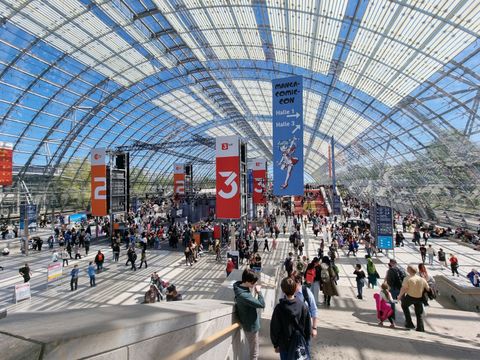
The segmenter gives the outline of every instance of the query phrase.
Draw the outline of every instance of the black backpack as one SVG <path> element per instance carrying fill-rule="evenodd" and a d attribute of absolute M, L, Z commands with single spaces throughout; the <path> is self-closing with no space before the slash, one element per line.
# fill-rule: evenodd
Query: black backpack
<path fill-rule="evenodd" d="M 294 329 L 290 339 L 290 342 L 288 350 L 288 354 L 287 358 L 293 360 L 311 360 L 310 355 L 308 349 L 307 343 L 304 335 L 303 330 L 298 323 L 297 319 L 293 316 L 292 322 L 294 323 Z"/>

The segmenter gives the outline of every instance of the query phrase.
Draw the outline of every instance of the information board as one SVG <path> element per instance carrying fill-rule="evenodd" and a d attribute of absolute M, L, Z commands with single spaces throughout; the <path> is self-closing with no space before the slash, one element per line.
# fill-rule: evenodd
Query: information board
<path fill-rule="evenodd" d="M 276 79 L 272 81 L 272 108 L 273 112 L 272 116 L 273 138 L 273 176 L 274 178 L 273 189 L 274 194 L 278 196 L 295 195 L 304 195 L 304 170 L 303 147 L 303 78 L 299 76 L 287 77 L 289 78 Z"/>
<path fill-rule="evenodd" d="M 60 279 L 62 275 L 62 265 L 60 262 L 56 262 L 49 265 L 48 264 L 47 271 L 47 283 L 50 283 Z"/>
<path fill-rule="evenodd" d="M 377 247 L 380 249 L 393 249 L 393 213 L 391 207 L 386 206 L 376 205 L 375 210 L 375 226 L 377 238 Z"/>
<path fill-rule="evenodd" d="M 21 204 L 20 207 L 20 217 L 19 226 L 22 231 L 24 229 L 25 213 L 26 211 L 27 215 L 28 219 L 28 227 L 36 227 L 36 223 L 37 217 L 36 213 L 37 207 L 35 204 Z"/>

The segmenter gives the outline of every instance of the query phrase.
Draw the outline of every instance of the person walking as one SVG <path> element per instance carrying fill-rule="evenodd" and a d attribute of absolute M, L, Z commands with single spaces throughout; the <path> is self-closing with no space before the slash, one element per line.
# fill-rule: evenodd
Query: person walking
<path fill-rule="evenodd" d="M 372 287 L 372 289 L 376 287 L 374 286 L 377 286 L 377 280 L 379 277 L 378 273 L 376 270 L 375 264 L 374 264 L 372 259 L 370 257 L 368 258 L 367 259 L 367 264 L 368 284 L 368 288 Z"/>
<path fill-rule="evenodd" d="M 383 326 L 384 319 L 389 319 L 391 329 L 396 327 L 394 321 L 395 317 L 392 305 L 394 301 L 390 292 L 388 284 L 384 282 L 381 286 L 381 290 L 379 294 L 373 294 L 376 301 L 377 313 L 377 317 L 379 321 L 379 326 Z"/>
<path fill-rule="evenodd" d="M 260 285 L 257 284 L 259 275 L 250 269 L 245 269 L 242 275 L 242 280 L 234 283 L 233 287 L 235 295 L 235 302 L 239 321 L 247 339 L 249 346 L 250 360 L 257 360 L 259 355 L 259 341 L 260 319 L 257 309 L 263 309 L 265 306 L 265 302 L 262 294 Z"/>
<path fill-rule="evenodd" d="M 90 247 L 91 240 L 91 236 L 87 231 L 84 236 L 84 243 L 83 243 L 85 250 L 85 256 L 88 256 L 89 251 Z"/>
<path fill-rule="evenodd" d="M 322 258 L 322 262 L 320 266 L 321 270 L 320 271 L 321 286 L 324 296 L 324 305 L 328 307 L 331 305 L 331 300 L 332 296 L 338 296 L 338 292 L 336 284 L 336 278 L 337 276 L 335 272 L 332 268 L 330 259 L 327 255 Z"/>
<path fill-rule="evenodd" d="M 420 253 L 421 255 L 422 263 L 426 264 L 425 263 L 426 258 L 427 250 L 424 244 L 421 244 L 419 248 Z"/>
<path fill-rule="evenodd" d="M 65 267 L 65 263 L 68 267 L 69 252 L 68 254 L 67 250 L 63 249 L 61 252 L 60 256 L 62 259 L 62 267 Z"/>
<path fill-rule="evenodd" d="M 74 247 L 75 255 L 75 260 L 77 259 L 81 259 L 80 248 L 78 243 L 75 243 Z"/>
<path fill-rule="evenodd" d="M 57 262 L 59 258 L 58 252 L 55 249 L 54 251 L 53 249 L 52 254 L 51 262 Z"/>
<path fill-rule="evenodd" d="M 318 322 L 317 315 L 318 309 L 313 295 L 309 288 L 303 284 L 302 277 L 300 274 L 294 274 L 293 277 L 297 285 L 295 296 L 298 299 L 306 305 L 311 319 L 311 325 L 312 323 L 310 338 L 313 338 L 317 336 L 317 320 Z M 310 342 L 306 340 L 307 344 L 308 351 L 310 354 Z"/>
<path fill-rule="evenodd" d="M 268 238 L 266 237 L 264 241 L 264 247 L 263 252 L 268 251 L 268 252 L 270 251 L 269 247 Z"/>
<path fill-rule="evenodd" d="M 98 251 L 97 255 L 96 255 L 94 260 L 97 267 L 97 271 L 100 272 L 103 270 L 103 265 L 105 258 L 104 254 L 100 251 L 102 250 L 98 250 Z"/>
<path fill-rule="evenodd" d="M 426 252 L 428 256 L 428 261 L 429 265 L 433 265 L 434 255 L 435 257 L 435 251 L 432 246 L 433 245 L 429 244 L 427 249 Z"/>
<path fill-rule="evenodd" d="M 275 306 L 270 324 L 270 338 L 276 353 L 279 353 L 281 360 L 287 360 L 292 359 L 295 352 L 300 352 L 303 359 L 310 359 L 307 343 L 310 339 L 312 330 L 311 318 L 306 305 L 295 296 L 297 285 L 291 277 L 282 279 L 281 288 L 286 297 L 279 300 L 281 301 Z"/>
<path fill-rule="evenodd" d="M 25 262 L 24 267 L 23 267 L 19 269 L 19 273 L 23 278 L 25 283 L 29 282 L 29 281 L 31 278 L 32 273 L 27 262 L 26 264 Z"/>
<path fill-rule="evenodd" d="M 132 247 L 132 251 L 130 253 L 129 257 L 129 261 L 131 264 L 131 270 L 137 271 L 136 263 L 137 255 L 134 249 Z"/>
<path fill-rule="evenodd" d="M 125 266 L 129 266 L 128 265 L 131 261 L 132 256 L 132 252 L 134 252 L 135 251 L 133 247 L 129 246 L 131 247 L 128 247 L 127 254 L 127 260 L 125 264 Z"/>
<path fill-rule="evenodd" d="M 404 281 L 398 298 L 401 302 L 401 306 L 406 320 L 405 325 L 406 329 L 412 329 L 416 326 L 413 324 L 409 308 L 412 305 L 414 305 L 417 322 L 416 330 L 420 332 L 424 332 L 423 315 L 424 310 L 423 307 L 423 295 L 424 291 L 430 291 L 427 281 L 423 278 L 417 275 L 417 271 L 413 266 L 408 266 L 407 269 L 408 276 Z"/>
<path fill-rule="evenodd" d="M 226 269 L 227 278 L 230 274 L 235 268 L 235 264 L 232 259 L 232 258 L 229 257 L 227 260 Z"/>
<path fill-rule="evenodd" d="M 406 273 L 404 269 L 400 267 L 394 259 L 390 259 L 388 265 L 389 269 L 387 271 L 385 278 L 385 282 L 388 284 L 393 300 L 397 300 L 402 286 L 403 281 L 406 276 Z M 394 316 L 395 318 L 395 302 L 391 303 Z"/>
<path fill-rule="evenodd" d="M 287 277 L 290 277 L 293 271 L 293 254 L 294 253 L 290 252 L 284 262 L 284 268 L 287 273 Z"/>
<path fill-rule="evenodd" d="M 95 266 L 94 266 L 92 261 L 90 261 L 88 266 L 87 271 L 89 278 L 90 282 L 90 286 L 92 287 L 96 286 L 95 278 L 96 272 Z"/>
<path fill-rule="evenodd" d="M 448 267 L 447 264 L 446 259 L 446 255 L 442 248 L 441 247 L 437 253 L 438 259 L 438 260 L 440 263 L 446 267 Z"/>
<path fill-rule="evenodd" d="M 143 247 L 141 254 L 141 262 L 139 268 L 140 269 L 141 269 L 143 264 L 145 264 L 145 268 L 149 267 L 148 266 L 147 261 L 146 251 Z"/>
<path fill-rule="evenodd" d="M 356 275 L 357 293 L 357 299 L 363 299 L 363 288 L 365 284 L 365 282 L 366 276 L 364 271 L 362 270 L 361 266 L 362 265 L 357 263 L 355 267 L 354 275 Z"/>
<path fill-rule="evenodd" d="M 67 242 L 66 250 L 69 255 L 69 258 L 72 259 L 73 259 L 72 254 L 72 247 L 70 242 Z"/>
<path fill-rule="evenodd" d="M 71 271 L 71 279 L 70 283 L 71 291 L 77 290 L 78 284 L 79 269 L 77 264 L 75 264 L 73 269 Z"/>
<path fill-rule="evenodd" d="M 453 277 L 456 273 L 458 278 L 459 277 L 458 268 L 459 267 L 458 260 L 456 256 L 452 254 L 450 254 L 450 256 L 449 260 L 452 273 L 452 275 Z"/>
<path fill-rule="evenodd" d="M 118 262 L 119 261 L 120 251 L 120 247 L 119 243 L 115 242 L 112 247 L 113 256 L 114 262 Z"/>

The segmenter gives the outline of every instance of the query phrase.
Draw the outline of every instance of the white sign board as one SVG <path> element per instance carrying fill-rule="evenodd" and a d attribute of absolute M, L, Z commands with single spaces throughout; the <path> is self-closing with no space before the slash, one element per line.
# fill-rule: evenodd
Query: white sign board
<path fill-rule="evenodd" d="M 28 281 L 27 283 L 17 284 L 15 286 L 15 301 L 17 302 L 26 299 L 30 299 L 31 297 L 30 284 Z"/>

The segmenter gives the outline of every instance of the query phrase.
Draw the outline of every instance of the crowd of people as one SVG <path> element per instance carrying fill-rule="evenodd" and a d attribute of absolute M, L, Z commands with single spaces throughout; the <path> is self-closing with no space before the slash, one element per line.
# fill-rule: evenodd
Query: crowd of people
<path fill-rule="evenodd" d="M 230 258 L 226 259 L 226 272 L 227 278 L 238 265 L 245 267 L 241 280 L 233 285 L 239 318 L 250 346 L 251 359 L 258 357 L 258 341 L 259 321 L 257 309 L 266 306 L 258 282 L 264 254 L 273 252 L 277 249 L 280 233 L 289 241 L 289 253 L 283 262 L 285 277 L 280 283 L 283 294 L 273 313 L 270 331 L 272 344 L 282 359 L 290 358 L 292 351 L 308 354 L 311 340 L 317 333 L 317 308 L 322 305 L 327 308 L 335 305 L 334 298 L 339 295 L 338 285 L 340 270 L 337 265 L 340 255 L 355 259 L 353 272 L 358 300 L 364 300 L 364 287 L 377 289 L 375 296 L 377 319 L 381 327 L 387 320 L 391 327 L 396 327 L 396 309 L 399 303 L 404 314 L 406 328 L 414 328 L 418 331 L 424 331 L 423 317 L 424 309 L 437 295 L 436 284 L 427 267 L 439 264 L 450 269 L 453 276 L 459 276 L 459 261 L 455 254 L 448 255 L 429 240 L 444 234 L 436 229 L 432 231 L 413 215 L 395 216 L 395 223 L 403 228 L 395 232 L 395 246 L 401 247 L 406 245 L 405 234 L 411 231 L 413 245 L 419 251 L 419 265 L 402 267 L 393 259 L 389 260 L 387 273 L 382 281 L 373 260 L 382 252 L 367 226 L 352 226 L 336 217 L 328 217 L 312 212 L 295 214 L 287 208 L 279 206 L 260 211 L 259 221 L 248 229 L 243 229 L 237 224 L 233 226 L 236 248 L 239 254 L 239 265 Z M 102 219 L 99 234 L 105 233 L 110 240 L 114 262 L 118 262 L 123 248 L 126 256 L 126 265 L 133 271 L 143 267 L 147 268 L 147 253 L 168 245 L 170 251 L 182 247 L 186 267 L 192 267 L 206 251 L 216 255 L 216 261 L 223 262 L 222 252 L 229 249 L 228 244 L 210 239 L 206 250 L 194 237 L 194 233 L 200 231 L 214 232 L 214 224 L 207 221 L 195 225 L 173 221 L 169 216 L 164 217 L 158 203 L 147 201 L 134 213 L 129 213 L 122 228 L 113 226 L 113 233 L 109 236 L 110 226 L 107 220 Z M 48 242 L 52 249 L 52 262 L 62 261 L 64 266 L 68 266 L 68 261 L 88 256 L 92 235 L 91 227 L 82 225 L 78 229 L 74 227 L 58 226 Z M 176 286 L 162 280 L 156 271 L 151 275 L 149 287 L 143 298 L 144 303 L 152 303 L 164 300 L 175 301 L 183 299 Z M 368 219 L 370 210 L 366 204 L 351 197 L 344 200 L 344 216 Z M 92 288 L 97 284 L 96 276 L 104 270 L 105 255 L 99 250 L 93 261 L 89 261 L 86 271 Z M 70 271 L 70 291 L 77 290 L 80 271 L 79 264 L 75 264 Z M 305 248 L 307 228 L 314 234 L 310 239 L 315 244 L 316 256 L 310 259 Z M 473 286 L 479 287 L 479 272 L 474 269 L 466 275 Z M 29 282 L 32 272 L 26 263 L 19 271 L 25 282 Z M 223 239 L 231 239 L 232 226 L 224 225 L 220 229 Z M 414 307 L 416 322 L 415 326 L 408 309 Z"/>

